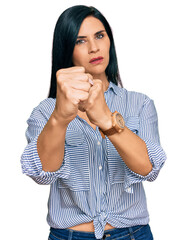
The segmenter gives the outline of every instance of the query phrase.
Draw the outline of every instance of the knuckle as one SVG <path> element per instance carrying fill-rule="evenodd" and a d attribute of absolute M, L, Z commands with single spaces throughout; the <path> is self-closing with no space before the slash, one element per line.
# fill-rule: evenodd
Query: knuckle
<path fill-rule="evenodd" d="M 82 66 L 73 66 L 75 67 L 71 67 L 71 70 L 74 72 L 85 72 L 85 68 Z"/>
<path fill-rule="evenodd" d="M 85 94 L 86 99 L 88 99 L 89 95 L 89 93 L 87 91 Z"/>
<path fill-rule="evenodd" d="M 88 81 L 89 77 L 87 73 L 83 73 L 82 76 L 82 80 L 87 81 Z"/>
<path fill-rule="evenodd" d="M 58 89 L 59 87 L 61 92 L 62 92 L 66 95 L 68 91 L 69 93 L 70 89 L 69 85 L 67 81 L 62 81 L 62 80 L 58 82 Z"/>
<path fill-rule="evenodd" d="M 75 98 L 73 100 L 72 98 L 72 103 L 75 105 L 79 104 L 80 100 Z"/>
<path fill-rule="evenodd" d="M 93 105 L 94 103 L 94 98 L 90 98 L 88 101 L 89 106 L 90 105 Z"/>
<path fill-rule="evenodd" d="M 88 82 L 84 82 L 86 83 L 82 84 L 83 90 L 88 91 L 90 90 L 90 84 Z"/>
<path fill-rule="evenodd" d="M 103 84 L 101 80 L 100 79 L 98 86 L 99 84 L 100 89 L 104 88 L 103 87 Z"/>
<path fill-rule="evenodd" d="M 59 69 L 56 73 L 56 77 L 60 74 L 60 70 Z"/>
<path fill-rule="evenodd" d="M 57 87 L 60 88 L 61 88 L 61 87 L 63 83 L 61 79 L 59 78 L 57 78 Z"/>
<path fill-rule="evenodd" d="M 68 82 L 66 81 L 61 81 L 61 86 L 63 89 L 67 89 L 68 87 Z"/>
<path fill-rule="evenodd" d="M 64 78 L 64 74 L 61 73 L 63 72 L 58 72 L 57 74 L 56 72 L 56 77 L 57 83 L 60 83 Z"/>
<path fill-rule="evenodd" d="M 60 74 L 58 70 L 56 73 L 56 77 L 57 81 L 58 81 Z"/>
<path fill-rule="evenodd" d="M 87 74 L 83 73 L 84 74 L 80 74 L 77 76 L 81 78 L 81 80 L 87 81 L 88 79 L 88 78 Z"/>
<path fill-rule="evenodd" d="M 56 73 L 56 77 L 57 77 L 62 74 L 63 70 L 64 69 L 59 69 Z"/>
<path fill-rule="evenodd" d="M 91 74 L 87 73 L 87 75 L 86 73 L 87 77 L 93 80 L 93 76 Z"/>
<path fill-rule="evenodd" d="M 68 100 L 72 99 L 72 95 L 73 95 L 71 90 L 69 89 L 67 89 L 65 93 L 67 99 L 70 99 Z"/>
<path fill-rule="evenodd" d="M 89 94 L 85 92 L 86 93 L 83 93 L 80 99 L 82 100 L 80 101 L 84 101 L 88 99 Z"/>
<path fill-rule="evenodd" d="M 102 80 L 96 80 L 98 81 L 98 85 L 102 86 L 103 85 Z"/>
<path fill-rule="evenodd" d="M 56 78 L 56 80 L 58 84 L 61 83 L 62 79 L 60 75 L 59 74 Z"/>
<path fill-rule="evenodd" d="M 85 72 L 85 68 L 82 66 L 80 66 L 79 69 L 83 72 Z"/>
<path fill-rule="evenodd" d="M 102 82 L 97 82 L 96 85 L 98 91 L 102 90 L 103 87 Z"/>

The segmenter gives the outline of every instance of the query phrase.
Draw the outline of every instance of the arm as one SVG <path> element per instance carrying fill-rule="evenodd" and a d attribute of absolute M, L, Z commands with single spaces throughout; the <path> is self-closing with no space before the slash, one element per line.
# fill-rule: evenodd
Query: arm
<path fill-rule="evenodd" d="M 48 172 L 54 172 L 60 169 L 61 165 L 62 165 L 64 157 L 65 143 L 65 137 L 66 133 L 67 125 L 63 119 L 60 119 L 56 113 L 55 109 L 51 116 L 40 135 L 39 136 L 37 142 L 37 150 L 40 157 L 41 162 L 43 171 Z"/>
<path fill-rule="evenodd" d="M 77 115 L 79 107 L 79 103 L 87 99 L 90 86 L 88 79 L 91 75 L 85 73 L 85 69 L 82 67 L 71 67 L 73 68 L 62 69 L 57 72 L 57 90 L 56 105 L 54 111 L 39 137 L 37 145 L 38 153 L 40 157 L 42 165 L 44 171 L 57 171 L 61 166 L 63 161 L 66 130 L 68 125 Z"/>
<path fill-rule="evenodd" d="M 50 184 L 54 182 L 58 177 L 63 178 L 68 178 L 70 172 L 69 169 L 69 157 L 67 152 L 65 151 L 63 159 L 63 163 L 60 167 L 58 171 L 54 172 L 50 171 L 44 171 L 42 165 L 41 160 L 38 154 L 37 144 L 38 140 L 39 137 L 44 130 L 47 125 L 52 120 L 47 120 L 51 117 L 50 116 L 54 109 L 55 104 L 55 100 L 51 99 L 46 99 L 40 103 L 38 107 L 35 108 L 32 112 L 30 117 L 27 122 L 28 123 L 28 127 L 26 132 L 26 136 L 28 141 L 28 144 L 25 149 L 21 157 L 21 161 L 23 173 L 30 177 L 39 184 Z"/>
<path fill-rule="evenodd" d="M 68 159 L 68 155 L 65 150 L 65 140 L 66 130 L 69 123 L 71 121 L 76 117 L 78 110 L 80 101 L 84 101 L 88 96 L 88 92 L 91 84 L 88 82 L 89 74 L 85 74 L 85 69 L 81 67 L 74 67 L 67 69 L 59 70 L 57 73 L 57 93 L 56 104 L 48 121 L 47 121 L 40 108 L 35 109 L 34 112 L 28 122 L 29 126 L 28 127 L 27 134 L 29 143 L 24 152 L 21 159 L 22 163 L 23 172 L 32 177 L 37 182 L 43 184 L 50 184 L 55 181 L 58 177 L 67 178 L 69 173 Z M 49 104 L 46 109 L 51 107 Z"/>
<path fill-rule="evenodd" d="M 124 131 L 120 133 L 117 133 L 108 137 L 113 144 L 125 163 L 129 169 L 130 169 L 134 172 L 143 176 L 146 176 L 152 169 L 152 165 L 149 159 L 149 158 L 146 145 L 144 141 L 138 136 L 126 127 L 125 127 Z"/>
<path fill-rule="evenodd" d="M 160 146 L 157 122 L 157 116 L 155 108 L 153 102 L 149 98 L 145 98 L 144 103 L 140 111 L 139 116 L 139 129 L 137 135 L 135 134 L 126 127 L 123 132 L 112 135 L 108 137 L 115 147 L 118 152 L 121 156 L 127 167 L 129 173 L 128 175 L 135 179 L 136 178 L 135 182 L 145 179 L 150 181 L 156 178 L 161 167 L 166 159 L 165 154 Z M 97 91 L 95 87 L 93 94 L 92 93 L 92 88 L 90 92 L 90 97 L 88 98 L 87 105 L 85 108 L 90 121 L 100 127 L 104 131 L 110 129 L 112 125 L 111 120 L 111 113 L 106 104 L 101 90 L 103 86 L 99 86 Z M 94 85 L 102 85 L 102 82 L 98 81 L 94 81 Z"/>

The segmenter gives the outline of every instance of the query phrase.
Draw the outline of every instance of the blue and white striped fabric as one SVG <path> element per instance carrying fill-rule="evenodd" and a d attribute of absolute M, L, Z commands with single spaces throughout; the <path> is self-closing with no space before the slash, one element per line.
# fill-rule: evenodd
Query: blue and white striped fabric
<path fill-rule="evenodd" d="M 94 225 L 96 238 L 99 239 L 103 236 L 106 222 L 117 228 L 129 227 L 136 225 L 143 225 L 149 223 L 149 216 L 146 204 L 146 199 L 142 182 L 146 180 L 151 181 L 155 180 L 166 159 L 166 155 L 160 145 L 158 129 L 157 115 L 153 101 L 145 95 L 120 88 L 111 82 L 108 89 L 105 93 L 105 99 L 112 113 L 116 110 L 122 114 L 125 120 L 126 126 L 144 140 L 146 144 L 150 160 L 153 166 L 152 170 L 146 177 L 135 173 L 127 167 L 115 148 L 108 138 L 102 139 L 98 129 L 94 130 L 87 122 L 77 116 L 68 126 L 66 136 L 65 152 L 62 166 L 57 172 L 44 172 L 37 151 L 37 140 L 38 136 L 47 122 L 54 109 L 56 100 L 49 98 L 41 102 L 33 111 L 28 121 L 28 128 L 26 132 L 28 143 L 21 158 L 23 173 L 29 176 L 39 184 L 50 184 L 51 188 L 48 206 L 49 206 L 47 220 L 49 225 L 54 228 L 58 228 L 62 229 L 71 227 L 79 224 L 93 221 Z"/>

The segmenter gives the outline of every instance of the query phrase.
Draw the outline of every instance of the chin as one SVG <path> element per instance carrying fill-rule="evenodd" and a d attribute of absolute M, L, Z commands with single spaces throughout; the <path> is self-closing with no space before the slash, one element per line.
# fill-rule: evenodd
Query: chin
<path fill-rule="evenodd" d="M 94 76 L 97 76 L 105 74 L 106 67 L 100 66 L 95 66 L 95 68 L 89 69 L 88 70 L 89 73 Z"/>

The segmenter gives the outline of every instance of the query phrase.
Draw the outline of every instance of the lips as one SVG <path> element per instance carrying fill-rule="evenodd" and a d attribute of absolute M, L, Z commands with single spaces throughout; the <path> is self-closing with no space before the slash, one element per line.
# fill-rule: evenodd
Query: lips
<path fill-rule="evenodd" d="M 104 57 L 100 56 L 96 58 L 93 58 L 88 62 L 93 64 L 95 63 L 98 63 L 102 62 L 103 58 Z"/>

